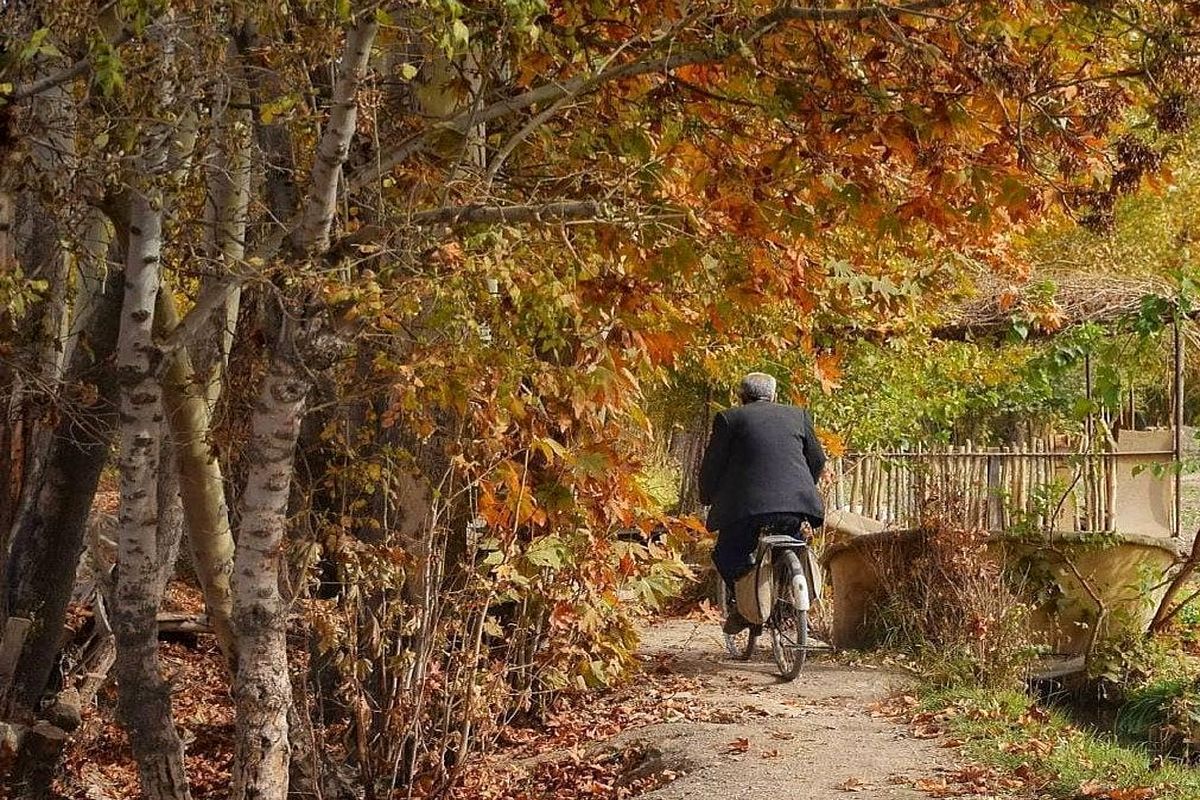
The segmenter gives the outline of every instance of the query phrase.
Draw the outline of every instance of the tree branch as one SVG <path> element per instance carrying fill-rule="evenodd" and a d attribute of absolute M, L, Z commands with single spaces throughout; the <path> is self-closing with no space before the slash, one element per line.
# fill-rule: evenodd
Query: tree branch
<path fill-rule="evenodd" d="M 46 76 L 31 83 L 17 88 L 5 99 L 11 103 L 16 103 L 83 75 L 91 66 L 91 58 L 86 56 L 69 67 L 59 72 Z M 118 47 L 133 38 L 133 31 L 124 27 L 109 43 L 111 47 Z"/>
<path fill-rule="evenodd" d="M 301 220 L 296 235 L 298 249 L 307 252 L 322 252 L 329 247 L 329 234 L 336 204 L 338 183 L 356 127 L 357 109 L 357 92 L 367 65 L 378 26 L 375 14 L 367 14 L 348 32 L 334 88 L 331 111 L 320 141 Z"/>
<path fill-rule="evenodd" d="M 1157 633 L 1162 631 L 1170 621 L 1174 617 L 1193 599 L 1195 595 L 1180 603 L 1174 604 L 1175 599 L 1183 587 L 1195 573 L 1200 563 L 1200 529 L 1194 537 L 1190 553 L 1180 566 L 1178 570 L 1172 578 L 1157 608 L 1149 628 L 1149 633 Z"/>
<path fill-rule="evenodd" d="M 417 212 L 409 216 L 410 223 L 416 226 L 457 225 L 477 223 L 486 224 L 505 224 L 559 222 L 573 220 L 598 220 L 607 218 L 605 210 L 598 201 L 558 201 L 541 204 L 484 206 L 486 205 L 472 205 L 435 209 Z"/>
<path fill-rule="evenodd" d="M 882 3 L 872 3 L 862 7 L 842 8 L 798 7 L 787 4 L 761 18 L 763 24 L 771 24 L 786 21 L 840 22 L 865 20 L 873 18 L 890 19 L 907 13 L 918 14 L 942 8 L 953 4 L 959 0 L 921 0 L 905 5 L 894 5 Z"/>
<path fill-rule="evenodd" d="M 364 188 L 413 156 L 425 151 L 439 132 L 454 131 L 465 134 L 469 127 L 486 123 L 543 103 L 553 103 L 582 95 L 610 81 L 658 72 L 669 72 L 684 66 L 719 61 L 730 57 L 746 45 L 760 39 L 784 21 L 832 22 L 894 17 L 907 13 L 916 13 L 949 6 L 961 0 L 919 0 L 908 5 L 896 6 L 877 4 L 851 9 L 828 9 L 784 6 L 755 20 L 749 27 L 747 36 L 724 43 L 603 68 L 595 74 L 544 85 L 510 98 L 504 98 L 479 109 L 468 109 L 405 139 L 375 162 L 344 176 L 344 186 L 351 192 Z M 568 202 L 533 206 L 492 207 L 474 206 L 418 212 L 410 219 L 414 225 L 465 224 L 470 222 L 515 223 L 597 218 L 599 209 Z M 209 315 L 223 304 L 248 277 L 232 275 L 224 281 L 208 287 L 172 334 L 161 346 L 167 353 L 193 338 Z M 256 251 L 255 256 L 263 260 L 272 258 L 292 232 L 287 225 L 278 228 Z"/>
<path fill-rule="evenodd" d="M 444 131 L 453 131 L 464 134 L 470 125 L 484 124 L 534 106 L 579 96 L 615 80 L 659 72 L 669 72 L 684 66 L 722 61 L 740 51 L 743 47 L 760 39 L 784 22 L 795 21 L 829 22 L 887 18 L 945 7 L 961 0 L 920 0 L 909 5 L 897 6 L 873 4 L 859 8 L 836 9 L 784 6 L 754 20 L 743 37 L 731 37 L 725 42 L 603 68 L 596 73 L 540 86 L 513 97 L 501 99 L 481 109 L 469 109 L 413 135 L 379 157 L 376 162 L 348 175 L 346 181 L 349 192 L 361 189 L 403 162 L 427 149 L 437 134 Z"/>
<path fill-rule="evenodd" d="M 338 183 L 356 125 L 357 109 L 357 91 L 367 64 L 378 26 L 375 14 L 368 12 L 348 32 L 334 89 L 332 109 L 321 138 L 309 188 L 298 224 L 280 225 L 262 244 L 251 261 L 261 262 L 270 261 L 291 235 L 297 249 L 303 252 L 319 253 L 329 249 L 329 235 L 337 194 Z M 184 315 L 179 324 L 159 345 L 163 353 L 168 355 L 193 340 L 207 324 L 212 314 L 222 307 L 253 275 L 252 271 L 229 264 L 230 274 L 204 288 L 193 307 Z"/>

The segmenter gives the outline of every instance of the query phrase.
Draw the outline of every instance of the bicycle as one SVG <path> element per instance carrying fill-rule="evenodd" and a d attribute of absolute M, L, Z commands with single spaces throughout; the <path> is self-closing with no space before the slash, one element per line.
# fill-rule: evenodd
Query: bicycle
<path fill-rule="evenodd" d="M 748 660 L 752 657 L 758 637 L 764 629 L 770 632 L 772 640 L 772 653 L 779 675 L 785 680 L 794 680 L 803 668 L 809 644 L 809 613 L 816 589 L 814 577 L 808 573 L 807 541 L 787 535 L 769 534 L 760 536 L 756 550 L 755 569 L 757 588 L 758 615 L 747 618 L 764 620 L 761 625 L 752 625 L 736 635 L 724 634 L 726 650 L 734 658 Z M 737 599 L 729 597 L 724 580 L 718 580 L 718 607 L 728 614 Z M 758 574 L 764 567 L 771 570 L 769 581 L 764 581 Z"/>

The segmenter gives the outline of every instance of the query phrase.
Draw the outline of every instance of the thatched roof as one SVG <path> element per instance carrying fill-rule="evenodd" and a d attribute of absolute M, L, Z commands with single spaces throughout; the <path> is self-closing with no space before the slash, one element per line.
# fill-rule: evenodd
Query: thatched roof
<path fill-rule="evenodd" d="M 978 294 L 964 302 L 947 320 L 933 329 L 936 338 L 958 340 L 1008 336 L 1019 327 L 1027 327 L 1027 338 L 1051 336 L 1077 325 L 1092 323 L 1112 327 L 1140 312 L 1147 297 L 1158 297 L 1168 300 L 1175 294 L 1174 286 L 1162 279 L 1080 273 L 1039 274 L 1021 286 L 1003 282 L 994 276 L 981 276 L 977 283 Z"/>

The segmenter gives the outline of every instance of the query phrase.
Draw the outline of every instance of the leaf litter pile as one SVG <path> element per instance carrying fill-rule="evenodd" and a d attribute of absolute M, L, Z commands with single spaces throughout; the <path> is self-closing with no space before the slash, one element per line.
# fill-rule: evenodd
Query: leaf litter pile
<path fill-rule="evenodd" d="M 159 654 L 164 676 L 173 689 L 172 700 L 177 728 L 185 746 L 185 764 L 194 799 L 227 797 L 233 749 L 234 712 L 221 655 L 212 637 L 197 636 L 190 640 L 160 642 Z M 140 796 L 136 765 L 131 754 L 129 742 L 116 717 L 116 686 L 110 679 L 100 693 L 95 704 L 83 710 L 83 724 L 69 742 L 57 790 L 67 797 L 91 800 L 122 800 Z M 178 583 L 170 584 L 162 609 L 202 615 L 204 604 L 197 591 Z"/>
<path fill-rule="evenodd" d="M 461 782 L 447 795 L 455 800 L 564 800 L 575 798 L 600 798 L 604 800 L 619 800 L 636 796 L 668 784 L 682 774 L 660 763 L 654 748 L 635 742 L 617 750 L 602 743 L 623 732 L 661 723 L 687 721 L 718 721 L 723 712 L 699 700 L 700 680 L 671 673 L 664 665 L 647 665 L 632 684 L 620 689 L 560 696 L 537 726 L 507 728 L 494 752 L 470 764 Z"/>
<path fill-rule="evenodd" d="M 710 721 L 721 713 L 699 700 L 700 681 L 671 673 L 663 664 L 648 663 L 632 683 L 622 688 L 559 696 L 539 718 L 523 726 L 506 726 L 491 753 L 466 763 L 457 784 L 441 795 L 455 800 L 554 800 L 572 798 L 619 800 L 636 796 L 673 781 L 679 774 L 658 762 L 653 749 L 637 743 L 614 749 L 601 743 L 619 733 L 663 722 Z M 194 800 L 215 800 L 228 795 L 234 736 L 234 710 L 220 653 L 211 636 L 198 636 L 191 640 L 160 642 L 162 670 L 172 688 L 176 724 L 186 749 L 185 763 Z M 137 772 L 127 737 L 116 719 L 116 688 L 110 681 L 84 715 L 84 723 L 68 745 L 57 789 L 63 796 L 83 800 L 119 800 L 139 796 Z M 197 592 L 175 584 L 169 589 L 164 609 L 201 614 L 203 606 Z M 397 798 L 425 796 L 403 788 L 395 793 Z"/>

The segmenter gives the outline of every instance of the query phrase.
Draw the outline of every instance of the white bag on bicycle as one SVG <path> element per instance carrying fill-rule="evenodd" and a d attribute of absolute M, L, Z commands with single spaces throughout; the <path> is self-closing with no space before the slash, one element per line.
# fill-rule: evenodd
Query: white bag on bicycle
<path fill-rule="evenodd" d="M 762 625 L 770 615 L 775 602 L 774 591 L 772 554 L 771 548 L 760 548 L 755 568 L 737 580 L 735 584 L 735 591 L 738 612 L 748 621 L 755 625 Z"/>

